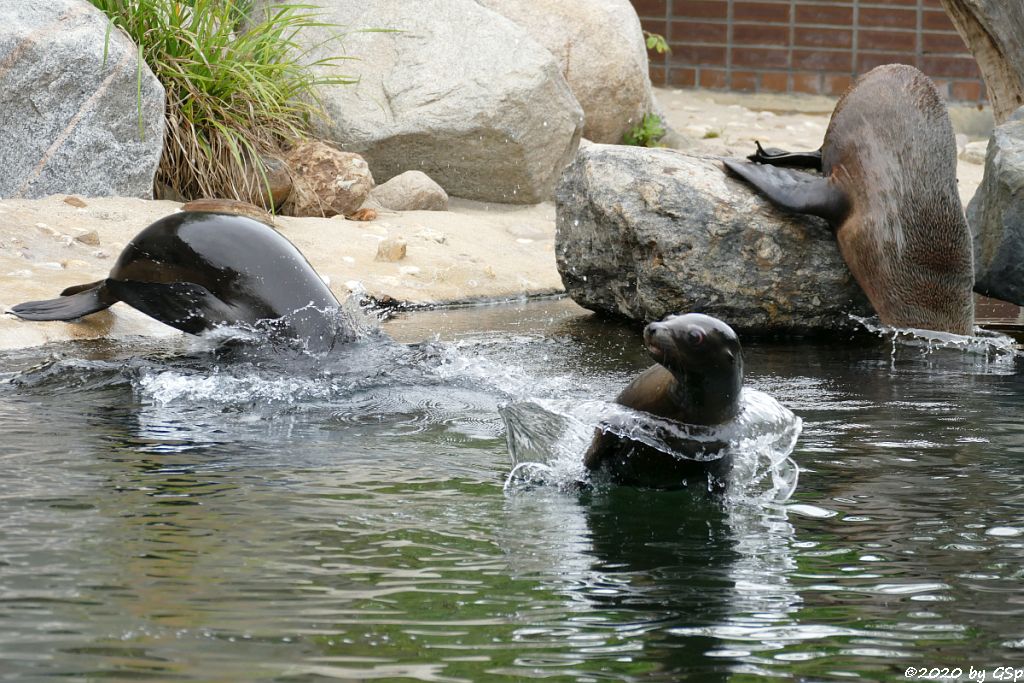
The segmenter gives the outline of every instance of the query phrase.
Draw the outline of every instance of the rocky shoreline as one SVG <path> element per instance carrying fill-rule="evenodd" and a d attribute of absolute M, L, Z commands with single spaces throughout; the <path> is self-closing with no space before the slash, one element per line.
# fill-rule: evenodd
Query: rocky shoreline
<path fill-rule="evenodd" d="M 378 301 L 403 303 L 414 306 L 522 299 L 565 292 L 554 261 L 555 203 L 524 205 L 484 203 L 452 198 L 448 211 L 380 211 L 377 220 L 366 222 L 349 221 L 342 218 L 277 218 L 281 231 L 299 247 L 340 298 L 354 291 Z M 64 287 L 103 278 L 126 241 L 149 223 L 180 208 L 177 202 L 128 198 L 97 198 L 57 195 L 42 199 L 0 199 L 0 305 L 4 310 L 21 301 L 51 298 Z M 829 102 L 795 97 L 744 100 L 729 94 L 659 89 L 655 92 L 662 112 L 674 132 L 667 142 L 688 154 L 704 156 L 742 156 L 757 139 L 766 145 L 795 148 L 816 148 L 828 123 Z M 168 335 L 180 334 L 122 304 L 77 323 L 28 323 L 7 315 L 0 316 L 0 350 L 71 339 Z M 973 196 L 984 171 L 979 158 L 962 153 L 957 170 L 964 204 Z"/>

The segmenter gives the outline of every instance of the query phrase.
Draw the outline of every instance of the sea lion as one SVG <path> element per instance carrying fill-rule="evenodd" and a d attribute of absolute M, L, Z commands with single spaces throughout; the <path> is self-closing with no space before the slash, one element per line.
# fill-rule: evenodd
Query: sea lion
<path fill-rule="evenodd" d="M 224 325 L 274 320 L 273 331 L 319 345 L 332 344 L 341 331 L 338 327 L 339 302 L 299 250 L 262 219 L 260 213 L 242 214 L 236 207 L 207 204 L 207 210 L 188 210 L 168 215 L 140 231 L 123 250 L 106 279 L 66 288 L 57 299 L 19 303 L 9 311 L 20 318 L 33 321 L 72 320 L 106 309 L 120 300 L 161 322 L 188 333 L 197 334 Z"/>
<path fill-rule="evenodd" d="M 743 364 L 740 342 L 735 332 L 724 321 L 702 314 L 671 315 L 661 322 L 650 323 L 644 330 L 644 343 L 651 357 L 657 362 L 631 382 L 614 400 L 621 405 L 689 425 L 714 427 L 732 421 L 739 412 L 743 375 Z M 616 434 L 605 427 L 597 430 L 594 439 L 584 457 L 584 465 L 591 470 L 607 470 L 615 482 L 658 488 L 677 488 L 698 482 L 717 490 L 724 489 L 726 476 L 732 467 L 729 457 L 710 458 L 725 446 L 723 442 L 693 439 L 678 445 L 684 458 Z"/>
<path fill-rule="evenodd" d="M 875 68 L 859 78 L 838 102 L 819 151 L 793 154 L 760 148 L 748 158 L 755 164 L 725 160 L 725 169 L 752 185 L 780 208 L 824 217 L 834 229 L 843 258 L 884 324 L 899 327 L 920 328 L 969 335 L 974 331 L 972 240 L 957 190 L 955 137 L 946 109 L 932 82 L 914 67 L 894 64 Z M 823 176 L 781 168 L 774 165 L 815 167 Z"/>

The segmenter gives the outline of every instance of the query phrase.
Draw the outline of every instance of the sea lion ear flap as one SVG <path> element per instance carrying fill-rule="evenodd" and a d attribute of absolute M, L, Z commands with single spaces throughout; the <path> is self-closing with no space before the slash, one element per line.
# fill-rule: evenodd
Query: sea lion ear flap
<path fill-rule="evenodd" d="M 723 163 L 728 171 L 754 187 L 773 203 L 782 208 L 796 212 L 820 216 L 835 225 L 841 222 L 848 211 L 849 203 L 846 196 L 829 177 L 822 177 L 786 168 L 781 168 L 771 165 L 747 163 L 724 159 Z"/>

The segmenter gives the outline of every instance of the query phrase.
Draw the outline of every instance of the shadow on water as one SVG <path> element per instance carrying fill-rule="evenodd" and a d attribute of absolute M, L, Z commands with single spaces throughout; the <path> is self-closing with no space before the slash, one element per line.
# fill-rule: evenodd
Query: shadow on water
<path fill-rule="evenodd" d="M 417 314 L 387 326 L 399 343 L 372 337 L 325 356 L 291 355 L 263 346 L 225 351 L 192 341 L 74 344 L 3 355 L 0 368 L 0 680 L 123 678 L 129 680 L 555 680 L 898 679 L 916 661 L 992 667 L 1017 661 L 1024 644 L 1021 564 L 1024 559 L 1024 383 L 1016 356 L 915 347 L 872 338 L 854 345 L 824 341 L 744 344 L 750 387 L 769 394 L 804 420 L 793 456 L 803 472 L 792 498 L 780 503 L 748 495 L 713 501 L 684 491 L 655 492 L 607 486 L 571 493 L 549 485 L 502 494 L 511 465 L 499 408 L 525 401 L 576 403 L 608 399 L 648 363 L 635 330 L 594 320 L 559 304 Z"/>
<path fill-rule="evenodd" d="M 602 491 L 583 503 L 589 531 L 595 578 L 586 595 L 596 610 L 611 614 L 618 630 L 631 631 L 632 640 L 646 631 L 640 673 L 657 673 L 668 676 L 693 675 L 705 680 L 727 680 L 729 665 L 704 655 L 721 647 L 716 638 L 703 635 L 676 636 L 672 628 L 698 629 L 720 623 L 728 616 L 735 586 L 731 572 L 739 556 L 728 522 L 728 511 L 721 505 L 681 491 L 663 496 L 640 490 L 620 487 Z"/>

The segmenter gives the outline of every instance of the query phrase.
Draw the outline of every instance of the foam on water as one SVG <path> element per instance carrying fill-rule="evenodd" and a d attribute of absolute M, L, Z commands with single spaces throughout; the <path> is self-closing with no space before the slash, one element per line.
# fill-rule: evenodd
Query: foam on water
<path fill-rule="evenodd" d="M 645 444 L 681 459 L 711 459 L 728 456 L 734 458 L 729 487 L 738 495 L 785 501 L 792 493 L 797 483 L 798 469 L 790 457 L 802 428 L 801 420 L 767 393 L 747 388 L 742 392 L 740 413 L 734 421 L 716 428 L 681 424 L 605 401 L 574 402 L 567 400 L 533 399 L 504 406 L 499 410 L 506 426 L 506 436 L 513 467 L 504 487 L 512 495 L 542 484 L 571 489 L 588 477 L 582 459 L 597 429 L 608 431 Z M 727 449 L 711 454 L 685 455 L 678 445 L 695 442 L 727 442 Z"/>
<path fill-rule="evenodd" d="M 213 404 L 260 403 L 296 404 L 345 398 L 368 388 L 390 387 L 397 391 L 410 386 L 445 386 L 478 390 L 513 401 L 537 393 L 555 395 L 567 385 L 561 377 L 539 379 L 519 366 L 476 354 L 481 342 L 400 344 L 380 336 L 349 344 L 329 354 L 308 354 L 300 350 L 268 352 L 266 347 L 247 345 L 234 350 L 234 363 L 210 362 L 184 366 L 151 364 L 141 369 L 133 382 L 141 400 L 166 405 L 177 403 L 209 403 Z M 202 354 L 217 353 L 212 337 L 206 336 L 192 343 L 192 350 Z"/>
<path fill-rule="evenodd" d="M 241 371 L 223 371 L 215 366 L 204 371 L 146 369 L 142 372 L 135 385 L 140 398 L 157 404 L 166 405 L 174 403 L 206 403 L 229 404 L 248 402 L 293 404 L 302 401 L 327 399 L 338 392 L 338 387 L 330 377 L 306 377 L 268 376 L 254 366 Z"/>

